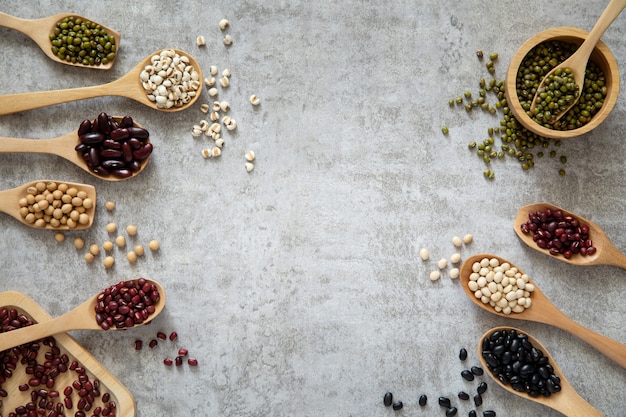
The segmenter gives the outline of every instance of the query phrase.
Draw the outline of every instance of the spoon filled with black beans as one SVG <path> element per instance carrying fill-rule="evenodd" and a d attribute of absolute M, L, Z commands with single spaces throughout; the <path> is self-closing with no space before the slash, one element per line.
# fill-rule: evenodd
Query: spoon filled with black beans
<path fill-rule="evenodd" d="M 478 347 L 478 353 L 480 362 L 492 379 L 506 390 L 521 397 L 544 405 L 560 412 L 569 417 L 604 417 L 601 413 L 580 396 L 565 377 L 552 356 L 535 338 L 519 329 L 508 327 L 497 327 L 488 331 L 481 337 Z"/>
<path fill-rule="evenodd" d="M 626 345 L 595 332 L 573 321 L 554 305 L 524 272 L 507 260 L 492 254 L 479 254 L 467 258 L 463 263 L 460 269 L 460 278 L 461 284 L 468 298 L 481 308 L 489 312 L 506 318 L 533 321 L 554 326 L 575 336 L 586 342 L 622 367 L 626 369 Z"/>
<path fill-rule="evenodd" d="M 29 139 L 0 137 L 0 153 L 29 153 L 52 154 L 62 157 L 98 178 L 109 181 L 119 181 L 134 177 L 143 171 L 153 150 L 153 146 L 149 139 L 149 132 L 130 117 L 109 116 L 105 113 L 100 113 L 94 120 L 84 120 L 75 131 L 53 139 Z"/>

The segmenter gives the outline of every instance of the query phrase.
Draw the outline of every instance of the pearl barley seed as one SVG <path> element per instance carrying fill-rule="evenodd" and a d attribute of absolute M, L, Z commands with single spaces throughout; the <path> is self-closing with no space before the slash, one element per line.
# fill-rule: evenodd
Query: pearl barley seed
<path fill-rule="evenodd" d="M 245 168 L 247 172 L 252 172 L 254 169 L 254 164 L 250 162 L 248 162 L 245 164 Z"/>
<path fill-rule="evenodd" d="M 226 19 L 221 19 L 219 23 L 219 27 L 221 30 L 225 30 L 229 25 L 229 21 Z"/>
<path fill-rule="evenodd" d="M 226 35 L 223 40 L 224 45 L 229 46 L 233 43 L 232 38 L 230 35 Z"/>
<path fill-rule="evenodd" d="M 255 95 L 251 95 L 250 98 L 250 103 L 254 106 L 256 106 L 260 104 L 260 99 Z"/>
<path fill-rule="evenodd" d="M 255 159 L 255 155 L 254 151 L 250 150 L 245 155 L 245 159 L 250 162 L 251 162 Z"/>
<path fill-rule="evenodd" d="M 204 36 L 198 36 L 196 40 L 197 44 L 197 46 L 204 46 L 206 44 Z"/>

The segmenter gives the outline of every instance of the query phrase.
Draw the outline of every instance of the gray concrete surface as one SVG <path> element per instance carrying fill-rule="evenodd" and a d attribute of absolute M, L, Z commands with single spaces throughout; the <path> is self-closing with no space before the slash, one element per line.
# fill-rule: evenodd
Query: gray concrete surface
<path fill-rule="evenodd" d="M 105 96 L 0 117 L 0 136 L 46 138 L 68 133 L 100 112 L 132 116 L 150 130 L 156 153 L 140 177 L 116 184 L 95 179 L 58 157 L 42 155 L 0 155 L 0 188 L 7 189 L 38 178 L 93 183 L 98 191 L 97 221 L 89 231 L 68 233 L 65 243 L 55 243 L 54 233 L 27 228 L 8 216 L 0 215 L 0 290 L 22 290 L 56 317 L 113 282 L 143 276 L 159 280 L 167 287 L 167 310 L 150 326 L 122 333 L 82 332 L 72 333 L 136 396 L 138 416 L 443 416 L 436 397 L 476 388 L 460 378 L 461 369 L 477 363 L 476 347 L 481 334 L 495 325 L 516 325 L 542 340 L 579 393 L 606 416 L 625 416 L 626 372 L 576 337 L 546 325 L 501 319 L 477 309 L 464 295 L 457 279 L 428 280 L 437 260 L 456 252 L 450 238 L 472 232 L 475 241 L 460 250 L 463 258 L 482 252 L 499 254 L 525 269 L 554 303 L 578 323 L 626 344 L 623 295 L 626 290 L 625 270 L 606 266 L 580 268 L 560 263 L 526 248 L 513 233 L 512 221 L 520 206 L 545 199 L 593 219 L 625 251 L 625 101 L 623 93 L 606 122 L 588 135 L 564 142 L 557 152 L 567 155 L 566 176 L 559 176 L 560 161 L 544 157 L 527 173 L 511 157 L 493 164 L 495 182 L 483 179 L 484 164 L 467 150 L 467 142 L 483 139 L 500 118 L 448 107 L 448 100 L 468 90 L 477 92 L 479 78 L 489 76 L 474 51 L 499 52 L 496 75 L 501 80 L 516 49 L 534 33 L 555 26 L 574 26 L 589 30 L 606 5 L 605 1 L 500 2 L 472 1 L 307 2 L 303 1 L 153 2 L 3 1 L 0 10 L 24 18 L 37 18 L 63 11 L 78 13 L 122 31 L 119 59 L 109 72 L 67 68 L 49 61 L 26 36 L 0 28 L 0 94 L 98 85 L 119 78 L 154 50 L 173 46 L 195 55 L 206 75 L 211 64 L 232 70 L 231 86 L 218 97 L 230 102 L 238 130 L 226 134 L 222 157 L 205 161 L 200 153 L 210 142 L 190 136 L 192 125 L 206 117 L 197 105 L 181 113 L 163 114 L 128 99 Z M 123 250 L 114 250 L 115 268 L 104 270 L 101 257 L 91 266 L 71 244 L 75 236 L 99 244 L 112 237 L 104 230 L 108 222 L 137 225 L 139 232 L 132 244 L 158 239 L 162 247 L 130 266 Z M 174 346 L 134 352 L 134 339 L 150 340 L 158 330 L 179 332 L 180 342 L 201 362 L 197 368 L 167 369 L 161 362 Z M 484 406 L 506 417 L 556 416 L 560 413 L 515 397 L 490 382 Z M 622 15 L 604 35 L 623 72 L 626 62 L 626 24 Z M 382 395 L 391 390 L 406 406 L 398 413 L 382 406 Z M 233 45 L 224 47 L 218 21 L 229 18 Z M 254 172 L 244 170 L 244 153 L 252 149 L 257 155 Z M 417 254 L 421 246 L 429 247 L 431 260 L 423 263 Z M 426 409 L 419 409 L 416 399 L 424 392 L 431 398 Z M 471 352 L 467 364 L 457 359 L 460 346 Z M 114 213 L 103 209 L 107 199 L 118 203 Z M 256 109 L 247 100 L 252 93 L 262 100 Z M 195 46 L 198 35 L 206 36 L 206 47 Z M 471 408 L 456 399 L 462 416 Z M 448 125 L 451 133 L 442 136 L 441 126 Z M 205 89 L 201 102 L 210 102 Z"/>

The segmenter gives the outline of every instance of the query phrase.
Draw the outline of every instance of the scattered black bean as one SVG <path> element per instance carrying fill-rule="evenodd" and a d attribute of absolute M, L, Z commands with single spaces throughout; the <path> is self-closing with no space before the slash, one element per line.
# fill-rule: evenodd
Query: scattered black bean
<path fill-rule="evenodd" d="M 387 407 L 391 406 L 393 401 L 393 394 L 390 392 L 388 392 L 384 394 L 383 400 L 383 404 Z"/>
<path fill-rule="evenodd" d="M 481 367 L 477 366 L 473 366 L 472 368 L 471 366 L 471 371 L 474 375 L 478 376 L 482 376 L 484 373 L 483 369 Z"/>
<path fill-rule="evenodd" d="M 468 417 L 477 417 L 477 414 L 475 410 L 471 410 L 468 415 Z"/>
<path fill-rule="evenodd" d="M 464 370 L 461 372 L 461 376 L 467 381 L 473 381 L 474 379 L 474 374 L 469 370 Z"/>
<path fill-rule="evenodd" d="M 478 394 L 482 395 L 483 394 L 487 391 L 488 386 L 486 382 L 485 383 L 484 381 L 480 383 L 477 389 Z"/>
<path fill-rule="evenodd" d="M 479 407 L 482 405 L 483 401 L 482 397 L 480 394 L 476 394 L 473 398 L 475 406 L 478 407 Z"/>
<path fill-rule="evenodd" d="M 496 417 L 496 412 L 492 410 L 487 410 L 483 412 L 483 417 Z"/>
<path fill-rule="evenodd" d="M 468 400 L 470 399 L 470 395 L 467 393 L 463 391 L 462 391 L 458 393 L 458 398 L 462 400 Z"/>
<path fill-rule="evenodd" d="M 445 416 L 447 417 L 451 417 L 456 416 L 458 411 L 456 407 L 453 407 L 446 410 Z"/>
<path fill-rule="evenodd" d="M 427 399 L 428 399 L 426 394 L 422 394 L 419 398 L 419 405 L 423 407 L 424 406 L 427 404 Z"/>
<path fill-rule="evenodd" d="M 461 361 L 465 361 L 467 358 L 468 353 L 466 349 L 465 348 L 461 348 L 459 354 L 459 358 Z"/>
<path fill-rule="evenodd" d="M 439 397 L 438 402 L 440 406 L 446 408 L 450 408 L 451 404 L 451 402 L 449 398 L 445 397 Z"/>
<path fill-rule="evenodd" d="M 398 401 L 398 402 L 393 403 L 392 408 L 397 411 L 397 410 L 401 410 L 403 408 L 403 404 L 402 401 Z"/>

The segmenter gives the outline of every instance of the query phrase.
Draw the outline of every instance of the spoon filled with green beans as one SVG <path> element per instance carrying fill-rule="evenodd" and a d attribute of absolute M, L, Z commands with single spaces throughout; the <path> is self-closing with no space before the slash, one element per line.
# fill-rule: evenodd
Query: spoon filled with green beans
<path fill-rule="evenodd" d="M 62 13 L 40 19 L 23 19 L 0 12 L 0 26 L 19 31 L 32 39 L 50 59 L 63 64 L 80 67 L 106 70 L 112 67 L 119 48 L 121 37 L 120 33 L 108 27 L 75 14 Z"/>
<path fill-rule="evenodd" d="M 167 112 L 175 112 L 183 110 L 192 106 L 200 96 L 203 85 L 202 73 L 198 62 L 190 55 L 182 51 L 171 49 L 162 49 L 151 54 L 146 57 L 127 73 L 115 81 L 100 85 L 58 90 L 11 94 L 0 96 L 0 116 L 48 106 L 96 97 L 110 96 L 127 97 L 156 110 Z"/>
<path fill-rule="evenodd" d="M 585 76 L 585 70 L 591 54 L 602 35 L 626 6 L 626 0 L 611 0 L 587 37 L 575 53 L 566 60 L 552 69 L 544 78 L 538 88 L 529 110 L 535 114 L 544 113 L 546 123 L 555 123 L 576 104 L 583 91 Z"/>

